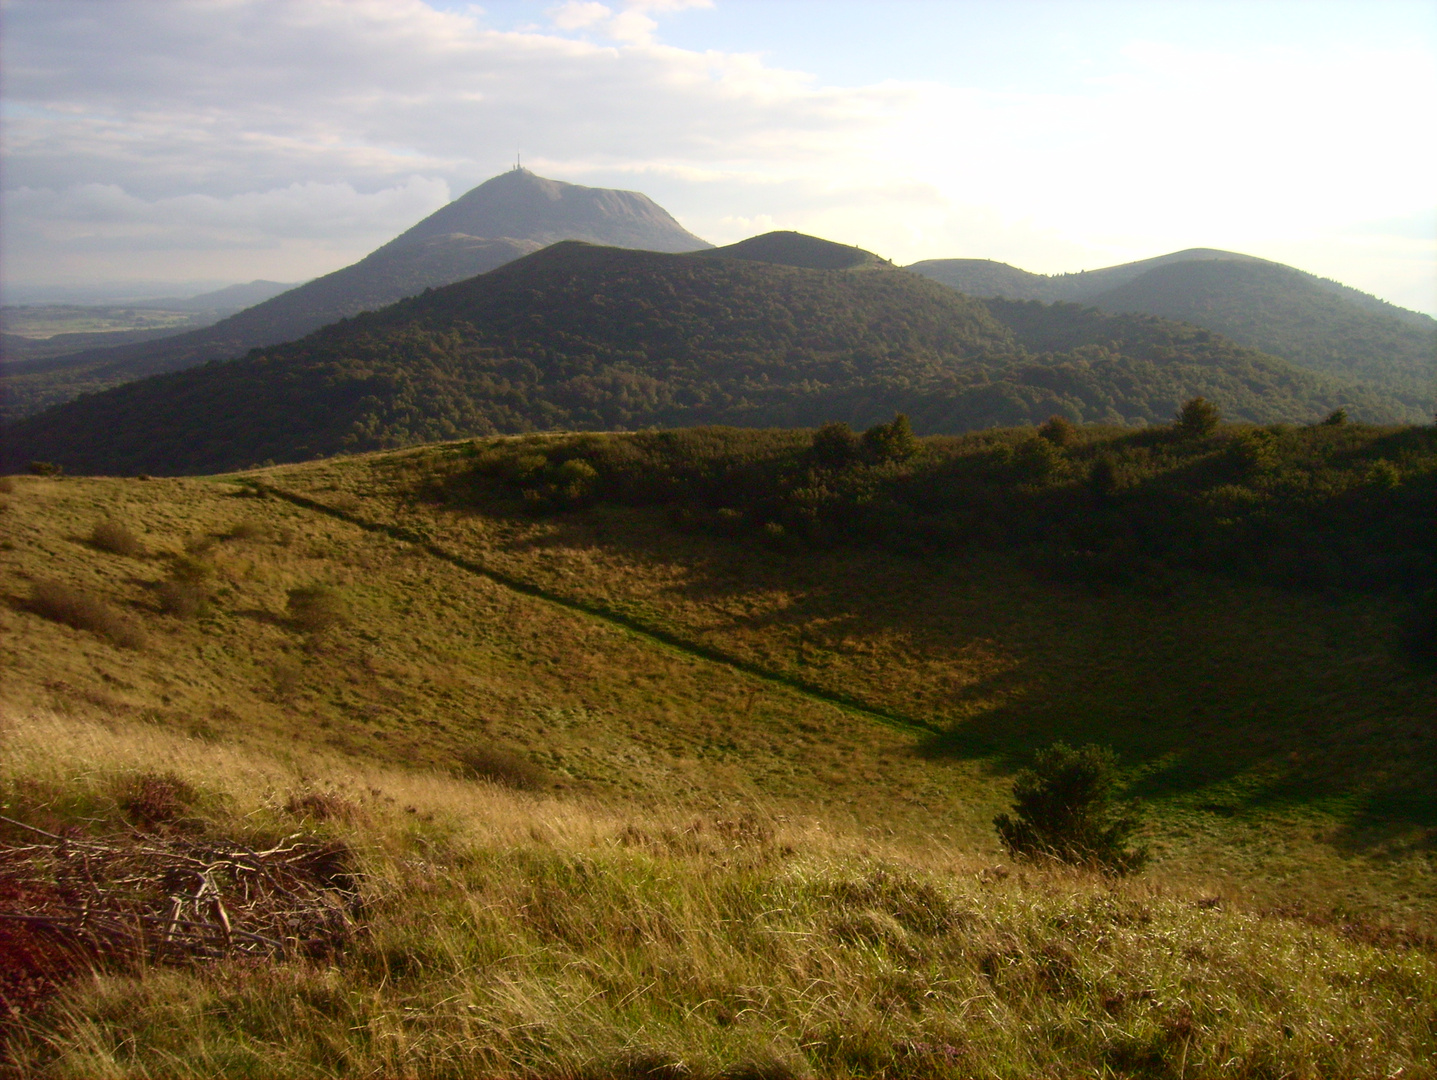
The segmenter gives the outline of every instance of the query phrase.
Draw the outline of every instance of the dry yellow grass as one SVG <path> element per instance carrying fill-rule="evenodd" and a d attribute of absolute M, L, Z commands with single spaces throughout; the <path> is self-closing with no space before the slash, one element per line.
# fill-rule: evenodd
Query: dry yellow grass
<path fill-rule="evenodd" d="M 818 814 L 884 831 L 926 836 L 940 814 L 945 832 L 991 848 L 986 822 L 999 800 L 974 765 L 934 764 L 915 754 L 912 737 L 710 663 L 652 645 L 626 632 L 480 580 L 413 548 L 275 500 L 246 498 L 238 486 L 190 480 L 127 481 L 20 479 L 8 514 L 12 549 L 0 552 L 0 573 L 13 602 L 0 610 L 10 703 L 133 718 L 260 746 L 298 740 L 369 758 L 444 769 L 459 768 L 476 745 L 523 755 L 551 776 L 555 789 L 648 801 L 682 799 L 710 807 L 752 799 L 783 802 L 793 814 Z M 41 574 L 89 590 L 149 630 L 151 647 L 122 653 L 100 637 L 38 617 L 21 601 Z M 160 591 L 189 545 L 213 567 L 211 614 L 197 620 L 163 615 Z M 349 608 L 345 623 L 314 634 L 294 621 L 288 605 L 292 589 L 323 585 L 337 590 Z M 96 551 L 82 540 L 99 512 L 128 521 L 154 555 L 142 562 Z M 891 796 L 874 801 L 875 784 Z"/>
<path fill-rule="evenodd" d="M 588 801 L 526 796 L 297 747 L 278 756 L 156 729 L 33 712 L 5 718 L 1 774 L 7 814 L 34 812 L 37 799 L 84 799 L 92 831 L 115 817 L 105 798 L 120 777 L 161 767 L 206 793 L 210 827 L 250 833 L 316 826 L 294 812 L 294 793 L 325 790 L 352 799 L 359 811 L 321 826 L 360 852 L 366 932 L 341 959 L 101 973 L 73 984 L 44 1014 L 8 1026 L 8 1072 L 21 1076 L 383 1075 L 388 1076 L 1020 1076 L 1043 1075 L 1240 1076 L 1429 1075 L 1437 1008 L 1437 961 L 1427 952 L 1373 947 L 1293 919 L 1252 916 L 1206 896 L 1145 879 L 1121 884 L 1077 872 L 993 867 L 936 844 L 920 848 L 760 817 L 743 821 L 696 817 L 677 808 L 636 818 Z"/>
<path fill-rule="evenodd" d="M 788 582 L 767 553 L 674 534 L 644 515 L 596 515 L 539 523 L 444 511 L 411 498 L 430 451 L 274 470 L 264 477 L 375 522 L 402 522 L 447 546 L 575 599 L 599 598 L 675 631 L 929 719 L 1014 725 L 1014 739 L 1101 734 L 1100 709 L 1127 709 L 1121 734 L 1158 775 L 1178 743 L 1210 732 L 1193 718 L 1142 739 L 1133 701 L 1198 697 L 1249 709 L 1215 714 L 1265 742 L 1231 775 L 1188 772 L 1192 789 L 1148 788 L 1155 870 L 1128 882 L 1008 863 L 989 824 L 1005 798 L 1001 730 L 987 746 L 936 744 L 487 581 L 410 545 L 222 481 L 16 478 L 0 512 L 0 656 L 5 678 L 0 744 L 0 812 L 44 826 L 121 831 L 131 823 L 117 794 L 142 775 L 170 772 L 199 792 L 204 829 L 244 839 L 313 831 L 354 849 L 364 884 L 363 934 L 341 959 L 101 971 L 7 1032 L 16 1075 L 1041 1076 L 1432 1076 L 1437 994 L 1431 837 L 1419 826 L 1362 826 L 1339 794 L 1380 768 L 1404 776 L 1399 735 L 1431 698 L 1393 664 L 1380 607 L 1330 606 L 1234 589 L 1204 598 L 1108 599 L 1043 591 L 1001 564 L 922 569 L 897 561 L 811 560 Z M 88 590 L 148 633 L 138 651 L 38 614 L 28 600 L 39 579 Z M 1316 745 L 1336 796 L 1272 802 L 1282 727 L 1252 721 L 1258 711 L 1296 705 L 1293 734 Z M 519 756 L 549 780 L 526 794 L 461 776 L 476 747 Z M 316 586 L 343 600 L 344 619 L 308 626 L 289 607 L 292 592 Z M 202 580 L 211 607 L 192 618 L 165 613 L 161 585 Z M 143 557 L 96 549 L 92 530 L 102 519 L 124 524 Z M 1189 650 L 1208 666 L 1168 687 L 1158 681 L 1166 658 Z M 1355 734 L 1323 745 L 1316 710 Z M 1200 621 L 1237 602 L 1252 622 Z M 1332 759 L 1357 747 L 1374 753 L 1344 773 Z M 1078 722 L 1056 710 L 1076 669 L 1093 675 L 1065 692 Z M 806 655 L 784 652 L 801 625 Z"/>

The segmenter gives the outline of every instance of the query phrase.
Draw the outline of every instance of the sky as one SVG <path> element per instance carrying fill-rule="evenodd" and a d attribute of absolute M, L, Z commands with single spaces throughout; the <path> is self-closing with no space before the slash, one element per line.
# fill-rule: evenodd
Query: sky
<path fill-rule="evenodd" d="M 479 4 L 446 0 L 0 0 L 0 275 L 6 303 L 76 294 L 151 295 L 262 278 L 299 281 L 345 266 L 515 161 L 556 180 L 645 191 L 700 237 L 721 244 L 780 227 L 865 247 L 902 264 L 928 258 L 992 258 L 1045 274 L 1089 269 L 1195 246 L 1230 249 L 1286 263 L 1437 315 L 1437 2 L 1285 0 L 945 0 L 509 0 Z"/>

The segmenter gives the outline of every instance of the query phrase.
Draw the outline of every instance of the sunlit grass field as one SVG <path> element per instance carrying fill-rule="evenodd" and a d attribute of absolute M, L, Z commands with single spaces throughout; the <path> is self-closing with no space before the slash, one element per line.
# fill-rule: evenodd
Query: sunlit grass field
<path fill-rule="evenodd" d="M 265 470 L 216 480 L 15 478 L 1 498 L 5 686 L 0 814 L 49 830 L 119 837 L 137 825 L 122 795 L 138 776 L 173 776 L 195 793 L 183 827 L 254 844 L 296 834 L 339 840 L 353 854 L 363 902 L 351 943 L 337 956 L 170 966 L 100 965 L 36 1009 L 5 1020 L 3 1069 L 18 1075 L 1034 1076 L 1425 1076 L 1437 1047 L 1437 890 L 1421 793 L 1432 776 L 1433 679 L 1403 656 L 1399 608 L 1370 596 L 1298 594 L 1202 577 L 1160 595 L 1043 582 L 998 553 L 943 560 L 841 550 L 803 555 L 674 529 L 661 513 L 610 507 L 539 519 L 503 507 L 446 507 L 423 497 L 461 458 L 443 447 Z M 1117 747 L 1145 817 L 1151 868 L 1125 880 L 1008 859 L 991 829 L 1024 752 L 1058 737 Z M 59 621 L 38 587 L 60 583 L 91 602 L 78 628 Z M 332 619 L 309 616 L 290 594 L 318 587 L 335 602 Z M 263 489 L 297 494 L 342 516 L 288 501 Z M 479 566 L 530 589 L 523 593 L 473 571 Z"/>

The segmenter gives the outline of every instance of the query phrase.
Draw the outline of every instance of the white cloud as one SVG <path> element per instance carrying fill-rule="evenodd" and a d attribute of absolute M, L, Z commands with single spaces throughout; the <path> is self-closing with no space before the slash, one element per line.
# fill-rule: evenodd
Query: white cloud
<path fill-rule="evenodd" d="M 600 3 L 581 0 L 571 0 L 547 12 L 554 26 L 561 30 L 570 31 L 589 28 L 603 22 L 613 15 L 612 9 Z"/>
<path fill-rule="evenodd" d="M 1437 265 L 1433 238 L 1372 236 L 1370 222 L 1429 211 L 1436 163 L 1437 75 L 1431 55 L 1415 49 L 1219 52 L 1160 42 L 1130 42 L 1119 65 L 1061 93 L 900 80 L 837 88 L 747 54 L 667 48 L 655 39 L 664 15 L 706 0 L 571 1 L 548 9 L 548 29 L 488 30 L 479 11 L 439 11 L 417 0 L 241 0 L 96 4 L 85 0 L 20 0 L 5 7 L 5 274 L 114 277 L 126 243 L 139 253 L 135 273 L 174 279 L 178 271 L 152 268 L 167 247 L 200 277 L 297 279 L 350 262 L 438 204 L 508 166 L 517 147 L 534 170 L 562 179 L 644 189 L 705 238 L 727 242 L 768 221 L 867 246 L 899 261 L 957 255 L 1005 259 L 1036 270 L 1068 270 L 1195 245 L 1305 254 L 1304 266 L 1404 302 L 1431 308 L 1419 279 Z"/>
<path fill-rule="evenodd" d="M 16 248 L 21 279 L 51 282 L 84 279 L 86 271 L 90 280 L 175 276 L 180 267 L 197 268 L 216 258 L 226 280 L 260 276 L 277 263 L 295 280 L 326 272 L 362 256 L 446 203 L 451 193 L 445 180 L 415 176 L 399 185 L 364 194 L 346 183 L 311 183 L 222 197 L 193 194 L 145 200 L 113 184 L 83 183 L 62 190 L 21 188 L 4 193 L 7 242 Z"/>
<path fill-rule="evenodd" d="M 651 44 L 659 24 L 653 14 L 667 14 L 688 9 L 713 7 L 712 0 L 628 0 L 618 12 L 604 4 L 587 0 L 568 0 L 547 12 L 553 27 L 566 32 L 594 30 L 615 41 L 627 44 Z"/>

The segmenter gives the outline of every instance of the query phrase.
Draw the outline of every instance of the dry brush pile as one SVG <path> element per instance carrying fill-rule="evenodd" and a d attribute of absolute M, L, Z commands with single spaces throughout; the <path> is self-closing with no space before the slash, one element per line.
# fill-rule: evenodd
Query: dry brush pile
<path fill-rule="evenodd" d="M 188 964 L 219 959 L 336 955 L 354 933 L 360 900 L 348 850 L 341 844 L 293 835 L 261 851 L 235 841 L 190 838 L 181 832 L 130 830 L 114 837 L 88 837 L 71 828 L 61 835 L 0 814 L 0 1000 L 0 1019 L 28 1014 L 72 976 L 88 969 L 134 970 L 145 964 Z M 151 777 L 138 794 L 165 809 L 166 793 L 163 778 Z"/>

